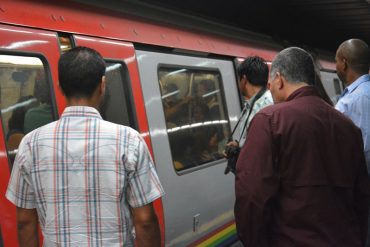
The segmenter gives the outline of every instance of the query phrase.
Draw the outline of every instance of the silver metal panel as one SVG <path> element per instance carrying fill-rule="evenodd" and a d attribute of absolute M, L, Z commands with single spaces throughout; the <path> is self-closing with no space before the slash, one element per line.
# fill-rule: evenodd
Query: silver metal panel
<path fill-rule="evenodd" d="M 235 126 L 240 110 L 240 105 L 233 65 L 231 61 L 202 58 L 186 56 L 143 51 L 136 51 L 137 58 L 148 120 L 151 140 L 153 145 L 154 157 L 159 177 L 164 187 L 166 194 L 163 199 L 166 233 L 166 246 L 185 246 L 233 219 L 234 191 L 234 175 L 224 175 L 226 161 L 222 160 L 214 164 L 192 172 L 180 175 L 176 173 L 171 159 L 170 144 L 167 136 L 165 118 L 162 105 L 160 89 L 158 81 L 158 65 L 162 64 L 188 66 L 197 68 L 218 69 L 222 76 L 226 101 L 231 127 Z"/>
<path fill-rule="evenodd" d="M 334 104 L 337 102 L 338 97 L 341 93 L 343 90 L 342 82 L 339 79 L 336 73 L 334 72 L 330 72 L 322 71 L 320 72 L 323 85 L 327 93 Z"/>

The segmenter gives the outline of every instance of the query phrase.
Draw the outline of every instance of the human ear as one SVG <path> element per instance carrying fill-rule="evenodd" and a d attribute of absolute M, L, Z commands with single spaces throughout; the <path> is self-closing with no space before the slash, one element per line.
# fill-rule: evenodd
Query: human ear
<path fill-rule="evenodd" d="M 104 95 L 106 90 L 106 79 L 104 75 L 102 78 L 102 82 L 101 80 L 99 91 L 101 95 Z"/>
<path fill-rule="evenodd" d="M 280 73 L 281 72 L 277 72 L 276 74 L 277 80 L 277 87 L 278 89 L 282 89 L 283 88 L 285 83 L 284 78 Z"/>
<path fill-rule="evenodd" d="M 348 64 L 346 59 L 344 57 L 342 60 L 343 65 L 343 69 L 346 70 L 348 68 Z"/>

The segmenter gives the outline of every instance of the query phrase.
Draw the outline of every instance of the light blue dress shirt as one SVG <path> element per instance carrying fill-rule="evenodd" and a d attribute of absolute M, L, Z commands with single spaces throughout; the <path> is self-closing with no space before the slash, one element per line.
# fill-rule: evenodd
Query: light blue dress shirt
<path fill-rule="evenodd" d="M 351 119 L 357 127 L 358 126 L 361 130 L 364 143 L 364 150 L 369 174 L 370 172 L 370 75 L 367 74 L 360 77 L 346 88 L 343 95 L 339 100 L 335 107 L 338 110 Z"/>

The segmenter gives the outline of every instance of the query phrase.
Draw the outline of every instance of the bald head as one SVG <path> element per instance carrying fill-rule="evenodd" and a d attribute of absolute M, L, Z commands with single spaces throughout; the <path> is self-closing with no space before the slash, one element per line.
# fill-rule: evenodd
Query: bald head
<path fill-rule="evenodd" d="M 360 74 L 367 74 L 369 70 L 370 60 L 370 50 L 367 44 L 363 41 L 359 39 L 351 39 L 342 43 L 339 47 L 337 51 L 337 57 L 341 59 L 345 59 L 349 67 L 350 68 L 354 71 Z"/>

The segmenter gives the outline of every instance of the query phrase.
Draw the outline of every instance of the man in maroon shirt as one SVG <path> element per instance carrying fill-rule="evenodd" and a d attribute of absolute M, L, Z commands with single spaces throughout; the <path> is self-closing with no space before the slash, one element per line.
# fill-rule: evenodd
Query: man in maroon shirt
<path fill-rule="evenodd" d="M 293 47 L 281 51 L 274 60 L 271 68 L 269 86 L 276 105 L 264 108 L 254 117 L 248 131 L 248 136 L 237 163 L 235 217 L 239 237 L 245 246 L 267 247 L 280 246 L 365 246 L 367 227 L 367 218 L 369 207 L 370 184 L 365 161 L 361 132 L 350 120 L 323 101 L 313 86 L 315 82 L 315 72 L 311 55 L 299 48 Z"/>

